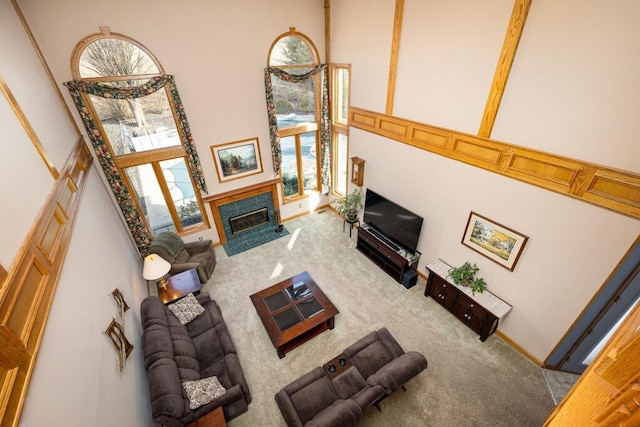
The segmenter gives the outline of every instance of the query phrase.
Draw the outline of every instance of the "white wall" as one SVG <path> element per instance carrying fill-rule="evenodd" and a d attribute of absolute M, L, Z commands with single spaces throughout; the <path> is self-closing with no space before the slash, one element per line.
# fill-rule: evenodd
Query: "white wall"
<path fill-rule="evenodd" d="M 177 85 L 193 134 L 208 188 L 211 195 L 274 179 L 267 120 L 263 70 L 267 65 L 268 51 L 273 41 L 292 27 L 310 37 L 324 59 L 324 9 L 322 0 L 265 0 L 171 2 L 114 0 L 106 7 L 104 1 L 94 0 L 83 1 L 81 8 L 75 0 L 48 1 L 37 0 L 18 1 L 59 85 L 71 79 L 70 60 L 75 45 L 83 38 L 98 31 L 98 26 L 109 26 L 111 31 L 124 34 L 136 40 L 151 51 L 163 66 L 165 73 L 175 75 Z M 210 146 L 258 136 L 262 155 L 264 173 L 220 184 L 218 180 Z M 311 199 L 284 205 L 281 215 L 284 219 L 309 210 Z M 184 240 L 194 240 L 201 237 L 219 241 L 216 231 L 212 229 L 187 236 Z M 66 100 L 71 104 L 66 88 L 62 88 Z"/>
<path fill-rule="evenodd" d="M 544 359 L 640 232 L 639 221 L 363 132 L 352 130 L 350 153 L 366 159 L 365 184 L 426 217 L 420 248 L 423 254 L 419 268 L 438 256 L 451 263 L 477 262 L 491 290 L 515 306 L 500 329 L 535 357 Z M 323 56 L 323 0 L 214 2 L 198 1 L 184 3 L 116 0 L 108 4 L 95 0 L 85 2 L 35 0 L 19 2 L 59 84 L 71 78 L 69 66 L 71 52 L 77 41 L 106 24 L 114 31 L 127 34 L 149 48 L 176 79 L 202 160 L 211 195 L 272 178 L 262 76 L 270 43 L 291 25 L 312 38 Z M 560 6 L 548 0 L 534 2 L 497 120 L 493 138 L 637 172 L 640 147 L 632 141 L 640 106 L 630 96 L 636 92 L 638 60 L 628 44 L 639 36 L 635 22 L 640 6 L 632 0 L 607 2 L 569 0 Z M 406 0 L 394 111 L 411 119 L 473 133 L 479 125 L 486 96 L 511 11 L 511 0 L 492 0 L 482 3 L 459 0 L 448 2 Z M 332 2 L 332 61 L 352 64 L 352 106 L 384 112 L 395 0 L 352 0 Z M 531 237 L 514 272 L 509 272 L 458 243 L 471 209 Z M 255 136 L 260 138 L 265 173 L 223 185 L 218 184 L 209 146 Z M 307 209 L 295 203 L 282 209 L 284 218 Z M 203 85 L 212 76 L 212 84 Z"/>
<path fill-rule="evenodd" d="M 640 232 L 640 221 L 378 136 L 352 128 L 349 155 L 366 159 L 365 185 L 425 217 L 419 248 L 422 253 L 419 269 L 438 257 L 455 266 L 467 261 L 477 264 L 491 291 L 514 306 L 499 329 L 536 358 L 543 361 L 620 260 Z M 493 133 L 495 139 L 639 173 L 640 146 L 633 139 L 640 127 L 631 117 L 640 117 L 640 104 L 632 97 L 638 90 L 639 52 L 630 50 L 630 41 L 640 37 L 640 29 L 628 23 L 640 15 L 640 4 L 632 1 L 603 2 L 570 0 L 561 3 L 542 0 L 533 3 Z M 513 4 L 511 0 L 494 0 L 482 2 L 406 0 L 400 45 L 394 115 L 473 134 L 477 132 Z M 362 39 L 389 40 L 395 0 L 357 1 L 332 3 L 332 61 L 352 63 L 351 105 L 384 113 L 381 97 L 386 96 L 386 83 L 370 77 L 384 73 L 379 69 L 369 69 L 371 64 L 388 64 L 390 51 L 386 41 L 361 53 L 352 41 Z M 529 240 L 513 273 L 459 243 L 471 210 L 529 236 Z M 390 24 L 371 27 L 371 21 Z M 371 14 L 363 19 L 363 10 Z"/>
<path fill-rule="evenodd" d="M 62 273 L 58 284 L 19 425 L 24 427 L 53 426 L 92 426 L 99 427 L 152 425 L 149 394 L 140 341 L 142 331 L 139 313 L 140 302 L 147 294 L 146 282 L 141 277 L 142 264 L 136 250 L 129 242 L 128 235 L 120 220 L 94 165 L 88 177 Z M 122 372 L 119 371 L 115 348 L 105 332 L 113 318 L 117 318 L 117 308 L 111 293 L 115 288 L 119 288 L 130 308 L 124 315 L 125 335 L 134 347 Z"/>
<path fill-rule="evenodd" d="M 88 175 L 64 265 L 59 279 L 19 425 L 24 426 L 83 426 L 144 425 L 150 422 L 150 405 L 140 346 L 141 329 L 138 308 L 147 291 L 141 276 L 141 262 L 99 176 L 96 163 Z M 23 111 L 37 139 L 41 142 L 43 150 L 61 173 L 78 137 L 10 2 L 0 0 L 0 73 L 15 99 L 15 105 Z M 3 161 L 0 171 L 2 215 L 1 228 L 0 262 L 9 271 L 17 253 L 54 184 L 55 180 L 5 97 L 0 96 L 0 115 Z M 125 316 L 126 335 L 135 347 L 122 374 L 118 371 L 115 350 L 104 332 L 116 313 L 116 305 L 110 294 L 118 286 L 131 308 Z"/>
<path fill-rule="evenodd" d="M 12 109 L 17 105 L 11 105 L 5 96 L 0 95 L 0 120 L 2 131 L 1 142 L 3 161 L 0 171 L 0 180 L 3 184 L 0 193 L 0 204 L 4 207 L 0 224 L 0 233 L 2 237 L 0 248 L 0 264 L 8 269 L 13 261 L 45 198 L 55 181 L 39 154 L 16 113 Z M 28 118 L 26 125 L 31 126 L 38 137 L 47 144 L 49 154 L 59 171 L 64 165 L 64 160 L 69 153 L 67 144 L 66 150 L 59 139 L 68 138 L 66 144 L 74 141 L 71 125 L 63 116 L 58 126 L 52 125 L 48 120 L 51 116 L 60 118 L 59 111 L 52 111 L 48 114 L 31 114 L 43 104 L 55 104 L 55 93 L 36 55 L 32 53 L 31 45 L 9 1 L 1 1 L 0 7 L 0 76 L 21 110 Z M 23 176 L 21 171 L 29 171 L 28 180 Z M 57 100 L 57 107 L 62 105 Z"/>

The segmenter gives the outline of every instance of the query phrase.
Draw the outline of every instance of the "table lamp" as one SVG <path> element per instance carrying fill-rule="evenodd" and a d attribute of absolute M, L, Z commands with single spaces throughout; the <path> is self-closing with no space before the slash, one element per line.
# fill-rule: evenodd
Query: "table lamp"
<path fill-rule="evenodd" d="M 158 287 L 165 289 L 167 287 L 168 283 L 164 277 L 164 275 L 168 273 L 171 268 L 171 264 L 158 255 L 156 254 L 150 254 L 145 258 L 144 262 L 143 273 L 143 277 L 147 280 L 157 280 Z"/>

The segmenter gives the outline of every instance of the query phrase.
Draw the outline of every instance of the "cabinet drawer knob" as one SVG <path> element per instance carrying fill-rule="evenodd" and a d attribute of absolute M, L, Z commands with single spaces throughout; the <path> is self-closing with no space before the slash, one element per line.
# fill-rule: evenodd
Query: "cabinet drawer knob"
<path fill-rule="evenodd" d="M 445 288 L 448 286 L 445 284 L 443 284 L 442 287 Z"/>
<path fill-rule="evenodd" d="M 471 303 L 470 308 L 473 308 L 475 306 L 472 304 Z"/>

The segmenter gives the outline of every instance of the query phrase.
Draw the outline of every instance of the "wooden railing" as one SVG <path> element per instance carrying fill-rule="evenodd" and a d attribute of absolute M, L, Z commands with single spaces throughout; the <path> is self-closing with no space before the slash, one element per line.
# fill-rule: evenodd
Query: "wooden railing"
<path fill-rule="evenodd" d="M 349 120 L 350 126 L 373 133 L 431 152 L 577 199 L 633 217 L 640 218 L 640 174 L 616 169 L 497 141 L 370 111 L 351 106 Z"/>
<path fill-rule="evenodd" d="M 75 148 L 42 208 L 13 263 L 4 282 L 0 288 L 0 426 L 17 426 L 32 373 L 69 241 L 81 196 L 92 161 L 91 156 L 83 139 L 79 138 Z"/>

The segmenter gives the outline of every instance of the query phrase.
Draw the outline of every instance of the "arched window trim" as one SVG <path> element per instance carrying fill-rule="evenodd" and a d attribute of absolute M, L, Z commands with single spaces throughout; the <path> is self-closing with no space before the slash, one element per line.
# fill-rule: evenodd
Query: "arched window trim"
<path fill-rule="evenodd" d="M 194 187 L 206 192 L 206 184 L 197 152 L 191 135 L 191 131 L 172 75 L 165 75 L 161 65 L 150 51 L 136 41 L 117 33 L 91 34 L 79 42 L 74 49 L 72 57 L 72 75 L 77 79 L 65 83 L 77 107 L 93 147 L 132 236 L 140 253 L 144 256 L 153 237 L 138 200 L 132 196 L 135 192 L 129 183 L 124 170 L 136 157 L 154 158 L 153 162 L 161 161 L 166 157 L 178 158 L 183 157 L 191 175 L 191 180 Z M 181 145 L 150 150 L 144 153 L 134 153 L 116 156 L 99 119 L 89 95 L 120 99 L 134 98 L 148 95 L 159 90 L 166 90 L 170 107 L 181 141 Z M 147 54 L 161 73 L 119 76 L 80 78 L 80 58 L 84 50 L 90 43 L 107 38 L 123 40 L 133 44 Z M 210 227 L 201 196 L 197 190 L 195 196 L 200 209 L 202 222 L 199 226 L 189 227 L 189 232 Z M 125 88 L 116 87 L 105 83 L 119 80 L 149 80 L 140 86 Z M 175 208 L 167 203 L 172 220 L 178 231 L 182 230 L 182 224 Z M 169 192 L 163 180 L 158 181 L 166 200 Z M 159 168 L 158 164 L 151 164 L 157 176 Z"/>
<path fill-rule="evenodd" d="M 71 69 L 73 80 L 107 81 L 130 80 L 132 76 L 136 79 L 142 79 L 156 77 L 165 73 L 161 63 L 150 50 L 136 40 L 120 33 L 106 32 L 108 33 L 98 33 L 92 34 L 84 38 L 76 44 L 73 51 L 71 61 Z M 134 45 L 147 54 L 157 67 L 160 72 L 158 73 L 127 76 L 93 77 L 91 78 L 81 78 L 79 68 L 80 58 L 87 46 L 96 41 L 102 39 L 115 39 L 124 41 Z"/>
<path fill-rule="evenodd" d="M 304 34 L 296 31 L 292 26 L 289 31 L 281 34 L 272 42 L 267 55 L 267 68 L 265 68 L 265 84 L 274 170 L 275 174 L 280 174 L 282 157 L 280 143 L 280 137 L 295 135 L 311 131 L 320 132 L 317 145 L 317 151 L 321 153 L 317 161 L 318 179 L 318 187 L 323 194 L 327 194 L 331 186 L 330 159 L 330 128 L 328 106 L 328 67 L 324 64 L 320 64 L 318 51 L 312 40 Z M 289 82 L 301 82 L 311 79 L 315 79 L 316 95 L 314 100 L 316 113 L 315 122 L 311 123 L 296 124 L 279 129 L 275 112 L 273 97 L 273 88 L 271 80 L 272 75 Z M 309 48 L 313 57 L 313 63 L 297 64 L 271 65 L 271 56 L 276 45 L 284 38 L 291 36 L 297 37 L 303 40 Z M 302 68 L 311 70 L 303 75 L 292 74 L 288 71 Z M 294 200 L 300 196 L 287 197 L 283 194 L 284 203 Z M 284 182 L 282 187 L 284 192 Z"/>

